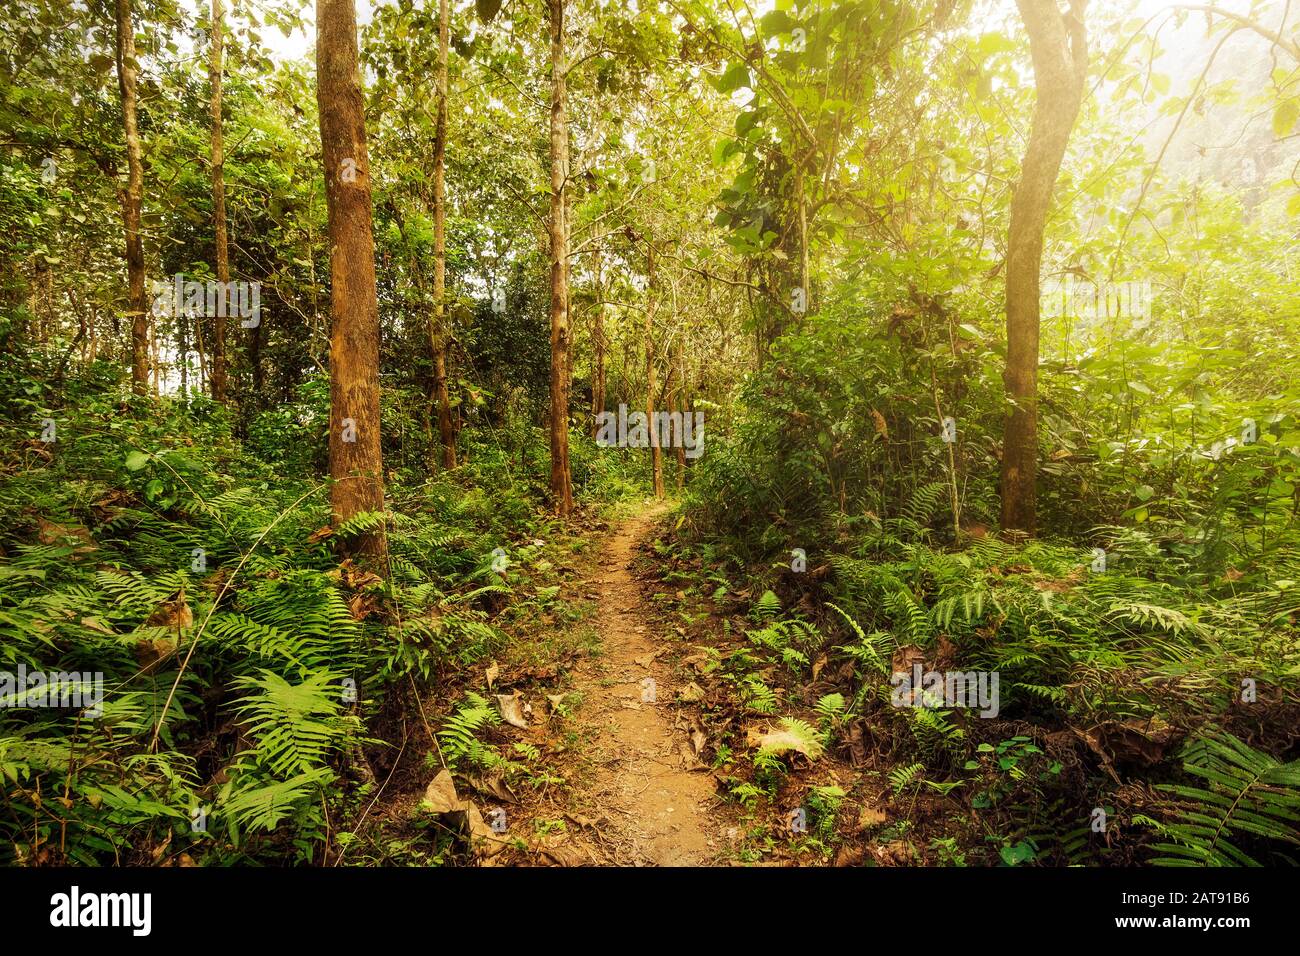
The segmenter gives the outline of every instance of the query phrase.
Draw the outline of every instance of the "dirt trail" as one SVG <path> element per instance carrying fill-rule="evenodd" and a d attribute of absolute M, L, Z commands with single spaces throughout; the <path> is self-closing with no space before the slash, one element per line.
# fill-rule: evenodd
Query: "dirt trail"
<path fill-rule="evenodd" d="M 606 540 L 598 575 L 587 580 L 586 588 L 599 594 L 598 627 L 602 637 L 602 654 L 584 660 L 574 671 L 575 688 L 584 695 L 578 718 L 593 731 L 594 778 L 576 797 L 583 813 L 596 819 L 597 842 L 587 848 L 599 862 L 623 865 L 709 865 L 725 846 L 713 777 L 691 756 L 685 732 L 676 725 L 674 680 L 657 653 L 666 649 L 668 643 L 656 633 L 656 625 L 630 568 L 634 549 L 664 509 L 658 506 L 623 524 Z"/>

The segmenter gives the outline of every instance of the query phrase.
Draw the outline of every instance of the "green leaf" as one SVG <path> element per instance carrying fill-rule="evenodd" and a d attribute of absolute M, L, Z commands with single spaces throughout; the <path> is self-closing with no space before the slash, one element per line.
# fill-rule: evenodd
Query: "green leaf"
<path fill-rule="evenodd" d="M 746 63 L 735 63 L 730 66 L 714 84 L 720 93 L 729 93 L 741 88 L 752 88 L 752 82 Z"/>
<path fill-rule="evenodd" d="M 136 450 L 131 452 L 125 459 L 125 467 L 131 471 L 138 471 L 146 465 L 150 456 L 144 452 Z"/>
<path fill-rule="evenodd" d="M 1273 132 L 1276 138 L 1286 136 L 1291 132 L 1300 116 L 1300 98 L 1292 98 L 1282 101 L 1276 108 L 1273 119 Z"/>

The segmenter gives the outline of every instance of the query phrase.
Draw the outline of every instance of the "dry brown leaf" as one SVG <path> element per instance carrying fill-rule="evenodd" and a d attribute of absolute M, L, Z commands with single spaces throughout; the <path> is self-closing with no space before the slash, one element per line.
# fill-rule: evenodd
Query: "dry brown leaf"
<path fill-rule="evenodd" d="M 862 831 L 883 824 L 888 820 L 887 815 L 882 811 L 870 805 L 864 805 L 859 812 L 857 823 L 857 830 Z"/>
<path fill-rule="evenodd" d="M 463 804 L 457 795 L 450 770 L 444 769 L 439 772 L 431 783 L 427 786 L 421 806 L 425 809 L 435 813 L 449 813 L 463 809 Z"/>
<path fill-rule="evenodd" d="M 331 526 L 327 525 L 320 528 L 314 532 L 307 538 L 307 542 L 313 544 L 330 537 L 335 533 Z"/>
<path fill-rule="evenodd" d="M 705 691 L 696 682 L 691 681 L 678 692 L 678 699 L 686 703 L 694 703 L 703 699 L 705 695 Z"/>
<path fill-rule="evenodd" d="M 496 695 L 497 704 L 502 717 L 507 723 L 518 728 L 525 729 L 529 726 L 523 714 L 521 696 L 517 693 L 510 695 Z"/>
<path fill-rule="evenodd" d="M 183 590 L 172 600 L 164 602 L 159 605 L 145 622 L 146 626 L 180 629 L 191 627 L 193 623 L 193 613 L 185 599 Z"/>
<path fill-rule="evenodd" d="M 812 669 L 812 681 L 817 681 L 821 672 L 828 663 L 828 655 L 822 654 L 814 661 Z"/>

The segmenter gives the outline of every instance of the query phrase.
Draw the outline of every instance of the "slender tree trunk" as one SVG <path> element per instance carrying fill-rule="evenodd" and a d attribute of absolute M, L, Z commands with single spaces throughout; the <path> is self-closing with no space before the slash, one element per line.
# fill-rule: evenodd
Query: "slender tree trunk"
<path fill-rule="evenodd" d="M 683 418 L 683 430 L 685 426 L 685 417 L 691 414 L 686 398 L 686 384 L 684 350 L 683 340 L 685 332 L 684 328 L 678 330 L 677 342 L 674 347 L 673 378 L 673 388 L 670 394 L 670 412 L 680 410 Z M 675 453 L 677 464 L 676 484 L 678 489 L 684 488 L 687 463 L 686 452 L 684 442 L 679 441 L 675 447 Z"/>
<path fill-rule="evenodd" d="M 186 321 L 177 321 L 176 326 L 176 345 L 178 353 L 178 361 L 180 381 L 179 385 L 181 400 L 188 400 L 189 383 L 187 325 Z"/>
<path fill-rule="evenodd" d="M 595 264 L 596 282 L 596 299 L 593 331 L 594 361 L 592 392 L 592 435 L 594 439 L 599 431 L 599 414 L 605 410 L 606 390 L 606 347 L 604 331 L 604 312 L 601 252 L 597 251 Z"/>
<path fill-rule="evenodd" d="M 358 63 L 357 30 L 353 0 L 317 0 L 317 91 L 331 248 L 331 300 L 333 316 L 330 347 L 331 407 L 329 449 L 332 513 L 336 527 L 359 513 L 384 511 L 384 493 L 380 437 L 379 334 L 368 155 Z M 342 545 L 343 553 L 360 558 L 374 572 L 386 574 L 387 543 L 382 524 L 376 530 L 348 538 Z"/>
<path fill-rule="evenodd" d="M 445 303 L 446 269 L 445 234 L 446 207 L 445 196 L 445 160 L 447 129 L 448 86 L 449 9 L 448 0 L 440 0 L 436 127 L 434 149 L 434 289 L 435 310 L 431 333 L 434 373 L 434 394 L 442 452 L 442 464 L 445 469 L 455 468 L 457 463 L 454 430 L 447 377 L 448 340 L 447 311 Z"/>
<path fill-rule="evenodd" d="M 204 390 L 205 384 L 209 379 L 205 346 L 201 317 L 195 317 L 195 345 L 199 361 L 199 382 L 197 388 L 200 392 Z"/>
<path fill-rule="evenodd" d="M 657 387 L 654 362 L 655 356 L 653 325 L 657 304 L 657 283 L 654 247 L 652 242 L 648 242 L 647 266 L 648 270 L 648 296 L 644 329 L 646 361 L 646 411 L 652 451 L 652 466 L 654 494 L 658 498 L 665 497 L 662 454 L 659 431 L 655 422 L 655 395 Z"/>
<path fill-rule="evenodd" d="M 146 296 L 145 264 L 141 234 L 142 197 L 142 153 L 137 121 L 137 64 L 130 0 L 116 0 L 116 62 L 125 134 L 128 169 L 127 186 L 119 191 L 124 226 L 131 323 L 132 389 L 135 394 L 144 395 L 148 391 L 150 358 L 149 308 Z"/>
<path fill-rule="evenodd" d="M 550 235 L 551 297 L 550 435 L 551 474 L 550 488 L 556 514 L 567 517 L 573 508 L 568 436 L 568 351 L 570 347 L 568 304 L 568 262 L 569 240 L 566 194 L 569 171 L 569 147 L 567 122 L 566 61 L 564 38 L 565 0 L 549 0 L 552 83 L 550 130 L 551 168 Z"/>
<path fill-rule="evenodd" d="M 210 83 L 211 143 L 211 189 L 213 205 L 216 275 L 222 289 L 226 288 L 230 280 L 224 182 L 224 160 L 222 123 L 223 15 L 222 0 L 212 0 L 211 11 Z M 227 318 L 222 302 L 228 300 L 228 294 L 219 298 L 213 327 L 211 386 L 212 396 L 215 401 L 224 403 L 226 399 L 228 373 L 225 346 Z"/>
<path fill-rule="evenodd" d="M 1036 478 L 1038 463 L 1037 394 L 1040 324 L 1040 273 L 1045 223 L 1059 169 L 1080 107 L 1088 60 L 1084 12 L 1087 0 L 1070 0 L 1070 12 L 1063 14 L 1056 0 L 1016 0 L 1030 39 L 1037 95 L 1030 136 L 1019 181 L 1011 202 L 1006 278 L 1008 351 L 1004 380 L 1011 407 L 1005 426 L 1001 476 L 1001 521 L 1003 529 L 1034 533 L 1036 529 Z"/>
<path fill-rule="evenodd" d="M 810 262 L 809 245 L 807 231 L 807 204 L 802 166 L 797 170 L 800 250 L 801 285 L 803 292 L 803 301 L 805 313 L 811 312 L 812 306 L 810 279 Z"/>
<path fill-rule="evenodd" d="M 254 394 L 259 395 L 265 394 L 265 373 L 261 360 L 261 350 L 267 323 L 263 321 L 251 329 L 248 348 L 248 353 L 252 384 Z"/>
<path fill-rule="evenodd" d="M 151 355 L 151 366 L 150 377 L 152 392 L 155 396 L 161 395 L 161 388 L 163 371 L 161 367 L 157 323 L 156 318 L 149 323 L 149 340 Z"/>

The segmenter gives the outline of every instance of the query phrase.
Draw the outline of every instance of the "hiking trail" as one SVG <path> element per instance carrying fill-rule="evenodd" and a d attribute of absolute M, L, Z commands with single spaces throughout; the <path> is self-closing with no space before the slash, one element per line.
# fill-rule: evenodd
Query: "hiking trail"
<path fill-rule="evenodd" d="M 713 776 L 692 754 L 685 719 L 675 715 L 675 679 L 663 658 L 671 647 L 664 639 L 631 568 L 635 549 L 667 507 L 658 504 L 619 525 L 603 544 L 599 570 L 582 585 L 598 595 L 597 627 L 601 637 L 601 652 L 584 659 L 573 671 L 574 688 L 584 700 L 577 716 L 589 733 L 593 777 L 573 795 L 576 808 L 596 821 L 583 829 L 583 841 L 593 861 L 604 864 L 685 866 L 710 864 L 726 847 L 729 835 L 725 833 Z"/>

